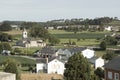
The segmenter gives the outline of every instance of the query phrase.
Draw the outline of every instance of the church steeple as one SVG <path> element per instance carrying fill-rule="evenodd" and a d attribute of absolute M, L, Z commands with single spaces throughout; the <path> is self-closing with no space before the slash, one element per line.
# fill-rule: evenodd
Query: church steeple
<path fill-rule="evenodd" d="M 24 39 L 27 38 L 27 32 L 25 28 L 24 29 L 22 35 L 23 40 Z"/>

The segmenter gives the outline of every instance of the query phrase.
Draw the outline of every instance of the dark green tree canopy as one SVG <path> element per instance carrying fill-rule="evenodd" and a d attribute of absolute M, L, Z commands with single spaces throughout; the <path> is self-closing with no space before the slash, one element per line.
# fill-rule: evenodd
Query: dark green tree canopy
<path fill-rule="evenodd" d="M 8 31 L 12 30 L 12 28 L 7 22 L 3 22 L 1 26 L 0 24 L 0 31 Z"/>
<path fill-rule="evenodd" d="M 47 39 L 49 38 L 49 34 L 47 30 L 42 27 L 41 27 L 38 25 L 35 26 L 30 29 L 30 36 L 37 38 L 41 38 L 46 40 Z"/>
<path fill-rule="evenodd" d="M 5 67 L 4 71 L 7 72 L 11 73 L 15 73 L 16 75 L 16 79 L 19 80 L 20 80 L 20 71 L 18 65 L 18 63 L 13 59 L 8 59 L 10 58 L 6 59 L 4 63 Z"/>
<path fill-rule="evenodd" d="M 0 52 L 2 52 L 2 50 L 10 50 L 11 52 L 12 49 L 9 43 L 0 43 Z"/>
<path fill-rule="evenodd" d="M 48 41 L 49 39 L 49 41 L 52 45 L 57 44 L 61 41 L 56 37 L 51 35 L 50 34 Z"/>
<path fill-rule="evenodd" d="M 97 68 L 94 72 L 99 78 L 101 80 L 104 78 L 104 70 L 103 69 L 99 67 L 100 68 Z"/>
<path fill-rule="evenodd" d="M 0 41 L 5 42 L 12 41 L 13 40 L 12 36 L 5 33 L 0 33 Z"/>
<path fill-rule="evenodd" d="M 106 50 L 106 45 L 105 41 L 102 41 L 99 46 L 100 46 L 101 50 Z"/>
<path fill-rule="evenodd" d="M 102 58 L 106 60 L 111 60 L 118 55 L 114 53 L 107 53 L 103 55 Z"/>
<path fill-rule="evenodd" d="M 66 71 L 65 69 L 64 75 L 66 80 L 90 80 L 90 76 L 91 70 L 90 66 L 86 58 L 85 58 L 79 53 L 77 53 L 75 54 L 69 58 L 67 63 L 65 65 Z"/>

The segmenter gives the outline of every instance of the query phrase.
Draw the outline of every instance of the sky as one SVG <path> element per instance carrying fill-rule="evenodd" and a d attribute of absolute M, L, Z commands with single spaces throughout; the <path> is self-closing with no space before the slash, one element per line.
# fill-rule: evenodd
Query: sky
<path fill-rule="evenodd" d="M 59 19 L 63 19 L 80 18 L 91 18 L 104 17 L 108 16 L 109 17 L 116 17 L 120 18 L 120 0 L 0 0 L 0 21 L 8 20 L 13 21 L 31 21 L 42 22 L 52 20 Z"/>

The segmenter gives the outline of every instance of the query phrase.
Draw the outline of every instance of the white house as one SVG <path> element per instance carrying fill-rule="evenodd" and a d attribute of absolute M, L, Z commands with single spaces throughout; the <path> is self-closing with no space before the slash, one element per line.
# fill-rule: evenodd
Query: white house
<path fill-rule="evenodd" d="M 48 67 L 47 73 L 53 73 L 62 74 L 63 75 L 65 67 L 64 68 L 64 63 L 57 59 L 53 59 L 53 60 L 49 62 L 47 67 Z"/>
<path fill-rule="evenodd" d="M 104 29 L 107 31 L 112 31 L 112 26 L 109 26 Z"/>
<path fill-rule="evenodd" d="M 104 58 L 103 60 L 100 56 L 99 58 L 95 56 L 87 60 L 92 64 L 93 64 L 94 68 L 97 69 L 98 67 L 103 68 L 104 62 Z"/>
<path fill-rule="evenodd" d="M 82 55 L 88 59 L 92 58 L 94 55 L 94 51 L 89 49 L 86 49 L 82 51 Z"/>
<path fill-rule="evenodd" d="M 63 75 L 65 69 L 65 65 L 64 67 L 65 63 L 64 62 L 56 58 L 51 59 L 53 58 L 49 59 L 51 58 L 47 59 L 49 58 L 45 58 L 43 59 L 37 59 L 36 67 L 37 71 L 37 73 L 40 72 L 44 72 L 49 74 L 54 73 Z"/>
<path fill-rule="evenodd" d="M 102 59 L 101 57 L 95 60 L 95 69 L 98 69 L 96 68 L 101 67 L 102 68 L 104 64 L 104 59 Z"/>

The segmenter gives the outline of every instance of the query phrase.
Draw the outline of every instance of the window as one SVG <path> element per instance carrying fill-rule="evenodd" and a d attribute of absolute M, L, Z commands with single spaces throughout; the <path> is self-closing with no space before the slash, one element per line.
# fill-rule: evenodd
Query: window
<path fill-rule="evenodd" d="M 114 79 L 117 80 L 119 80 L 119 73 L 115 73 L 114 75 Z"/>
<path fill-rule="evenodd" d="M 112 72 L 108 71 L 108 79 L 112 79 Z"/>

